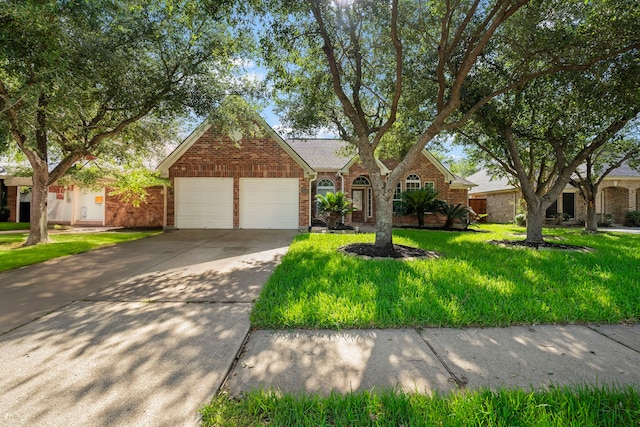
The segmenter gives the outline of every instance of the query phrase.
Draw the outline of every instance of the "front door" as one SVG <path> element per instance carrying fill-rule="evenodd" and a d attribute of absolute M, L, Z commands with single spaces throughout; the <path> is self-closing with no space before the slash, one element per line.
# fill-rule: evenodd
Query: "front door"
<path fill-rule="evenodd" d="M 364 222 L 364 190 L 359 189 L 357 190 L 352 190 L 352 197 L 353 205 L 352 220 L 353 222 L 360 223 Z"/>

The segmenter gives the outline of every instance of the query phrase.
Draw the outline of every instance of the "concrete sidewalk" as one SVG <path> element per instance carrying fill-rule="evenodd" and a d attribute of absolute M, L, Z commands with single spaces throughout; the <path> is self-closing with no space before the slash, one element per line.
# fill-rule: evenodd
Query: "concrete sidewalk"
<path fill-rule="evenodd" d="M 537 325 L 530 327 L 455 329 L 444 328 L 326 331 L 257 331 L 253 332 L 234 370 L 229 377 L 226 388 L 233 396 L 257 387 L 278 389 L 282 391 L 326 394 L 334 390 L 342 393 L 372 389 L 400 387 L 405 391 L 432 394 L 436 391 L 447 392 L 461 388 L 506 388 L 543 389 L 551 385 L 605 384 L 634 385 L 640 392 L 640 325 L 576 326 Z"/>

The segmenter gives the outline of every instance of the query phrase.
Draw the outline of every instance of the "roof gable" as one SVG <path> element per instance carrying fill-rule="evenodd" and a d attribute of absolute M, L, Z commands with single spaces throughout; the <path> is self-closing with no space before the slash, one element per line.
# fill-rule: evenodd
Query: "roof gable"
<path fill-rule="evenodd" d="M 211 119 L 206 119 L 171 153 L 159 164 L 157 168 L 163 177 L 168 177 L 170 168 L 212 127 Z M 270 137 L 303 169 L 306 177 L 313 176 L 316 174 L 314 169 L 284 140 L 260 117 L 256 115 L 254 119 L 256 122 L 266 133 Z"/>

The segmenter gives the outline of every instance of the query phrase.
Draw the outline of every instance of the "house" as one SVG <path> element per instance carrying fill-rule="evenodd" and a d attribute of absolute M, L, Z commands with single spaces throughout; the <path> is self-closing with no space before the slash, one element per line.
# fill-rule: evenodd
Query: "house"
<path fill-rule="evenodd" d="M 495 177 L 483 170 L 466 178 L 478 185 L 469 191 L 469 203 L 476 213 L 483 213 L 488 215 L 486 219 L 490 222 L 506 223 L 512 222 L 520 207 L 525 208 L 520 190 L 503 177 Z M 601 214 L 613 214 L 613 223 L 622 224 L 628 211 L 640 210 L 640 173 L 631 168 L 628 164 L 624 164 L 607 175 L 600 186 L 596 202 L 596 213 Z M 578 223 L 583 222 L 586 218 L 586 204 L 578 189 L 569 184 L 558 199 L 547 211 L 548 218 L 559 212 L 568 214 L 570 221 Z"/>
<path fill-rule="evenodd" d="M 344 219 L 347 224 L 376 224 L 376 211 L 370 177 L 355 155 L 347 151 L 348 143 L 338 140 L 316 139 L 286 141 L 260 118 L 254 119 L 261 132 L 244 135 L 240 131 L 226 132 L 208 120 L 196 128 L 158 167 L 162 175 L 170 180 L 171 186 L 150 188 L 147 203 L 136 209 L 111 195 L 108 186 L 94 191 L 73 186 L 49 186 L 48 208 L 49 222 L 61 224 L 139 227 L 162 226 L 168 229 L 244 228 L 249 229 L 306 229 L 319 214 L 315 195 L 342 190 L 351 198 L 355 209 Z M 402 191 L 430 186 L 438 190 L 439 198 L 453 204 L 467 204 L 469 190 L 475 184 L 454 175 L 427 151 L 423 151 L 396 189 L 397 201 Z M 28 221 L 28 195 L 20 189 L 31 185 L 30 178 L 20 178 L 24 181 L 7 181 L 7 202 L 11 211 L 10 221 Z M 417 224 L 416 216 L 394 217 L 394 225 Z M 378 160 L 383 176 L 398 164 L 393 160 Z M 442 223 L 445 219 L 435 213 L 424 218 L 426 223 Z"/>
<path fill-rule="evenodd" d="M 110 195 L 111 190 L 108 186 L 97 189 L 83 189 L 77 186 L 67 186 L 53 185 L 48 188 L 48 220 L 50 224 L 86 226 L 135 227 L 162 227 L 164 222 L 164 188 L 160 186 L 147 189 L 147 200 L 138 208 L 122 201 L 119 197 Z M 14 177 L 5 175 L 0 177 L 4 204 L 9 210 L 8 222 L 30 222 L 30 192 L 28 191 L 32 184 L 31 177 Z"/>
<path fill-rule="evenodd" d="M 375 223 L 376 215 L 371 182 L 367 173 L 354 155 L 345 153 L 346 142 L 337 140 L 284 140 L 260 118 L 255 118 L 262 131 L 260 136 L 244 136 L 236 131 L 226 135 L 209 121 L 205 121 L 172 152 L 158 167 L 162 175 L 172 182 L 166 193 L 165 228 L 271 228 L 292 229 L 307 228 L 318 214 L 314 195 L 341 190 L 353 200 L 355 211 L 346 218 L 345 223 L 358 224 Z M 452 174 L 427 151 L 423 150 L 410 171 L 398 186 L 397 196 L 406 189 L 433 186 L 439 191 L 440 198 L 450 202 L 466 204 L 468 190 L 473 184 Z M 381 173 L 385 174 L 395 165 L 395 161 L 379 161 Z M 398 218 L 395 223 L 401 224 L 403 220 L 416 224 L 416 218 Z"/>
<path fill-rule="evenodd" d="M 357 224 L 376 223 L 376 218 L 372 187 L 368 173 L 358 160 L 357 156 L 348 154 L 346 141 L 321 139 L 308 139 L 306 140 L 289 140 L 289 144 L 307 162 L 313 167 L 317 174 L 312 190 L 313 200 L 316 194 L 325 194 L 329 192 L 342 191 L 350 197 L 353 203 L 354 211 L 344 219 L 346 223 Z M 400 194 L 406 190 L 429 186 L 438 190 L 439 198 L 453 204 L 467 204 L 467 191 L 476 184 L 451 174 L 447 168 L 425 149 L 414 163 L 404 178 L 398 183 L 395 195 L 395 201 L 400 201 Z M 415 215 L 393 217 L 394 225 L 414 225 L 418 222 Z M 398 160 L 378 160 L 382 174 L 388 174 L 397 164 Z M 425 216 L 425 223 L 442 223 L 444 218 L 435 214 Z M 318 216 L 317 206 L 313 216 Z"/>

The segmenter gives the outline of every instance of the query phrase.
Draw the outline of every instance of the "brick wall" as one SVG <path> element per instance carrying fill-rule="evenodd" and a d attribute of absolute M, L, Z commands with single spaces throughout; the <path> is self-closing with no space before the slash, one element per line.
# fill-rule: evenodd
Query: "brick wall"
<path fill-rule="evenodd" d="M 512 191 L 508 192 L 486 194 L 487 204 L 487 222 L 504 223 L 509 223 L 513 222 L 516 211 L 517 213 L 516 198 L 516 193 Z"/>
<path fill-rule="evenodd" d="M 603 192 L 605 204 L 604 209 L 604 213 L 609 213 L 613 215 L 613 222 L 617 224 L 623 224 L 624 222 L 626 213 L 629 209 L 629 191 L 627 188 L 619 187 L 607 187 L 601 190 Z"/>
<path fill-rule="evenodd" d="M 9 219 L 8 217 L 8 222 L 15 222 L 17 217 L 17 211 L 16 213 L 17 208 L 18 194 L 18 186 L 7 186 L 7 205 L 10 212 Z"/>
<path fill-rule="evenodd" d="M 308 227 L 309 203 L 309 180 L 304 177 L 304 171 L 277 142 L 268 136 L 244 139 L 238 147 L 228 136 L 216 133 L 212 127 L 199 138 L 169 169 L 169 178 L 173 184 L 175 177 L 234 177 L 234 215 L 233 224 L 234 228 L 239 228 L 239 178 L 299 178 L 299 227 Z M 168 191 L 167 204 L 167 226 L 172 228 L 175 224 L 175 194 L 173 187 Z"/>
<path fill-rule="evenodd" d="M 423 186 L 425 182 L 433 182 L 435 188 L 438 192 L 438 198 L 452 204 L 458 204 L 467 205 L 468 193 L 466 189 L 462 189 L 450 188 L 449 182 L 445 179 L 445 175 L 428 159 L 424 156 L 420 154 L 407 174 L 408 175 L 413 173 L 419 175 Z M 354 179 L 361 175 L 368 177 L 368 173 L 362 164 L 356 163 L 350 168 L 349 173 L 344 175 L 345 183 L 345 192 L 350 198 L 352 193 L 352 183 Z M 393 216 L 394 225 L 417 225 L 417 219 L 416 215 L 400 216 Z M 431 214 L 425 216 L 425 224 L 430 225 L 443 225 L 446 218 L 440 215 Z M 395 168 L 399 162 L 396 160 L 385 160 L 384 163 L 389 169 Z M 373 205 L 373 216 L 366 219 L 366 223 L 375 223 L 376 219 L 375 208 L 375 201 L 372 201 Z M 351 215 L 346 220 L 347 223 L 352 222 L 353 219 Z M 405 190 L 404 177 L 401 189 Z"/>
<path fill-rule="evenodd" d="M 111 188 L 106 188 L 106 206 L 105 223 L 107 226 L 122 227 L 162 227 L 164 216 L 164 198 L 163 187 L 158 186 L 147 188 L 147 197 L 146 202 L 141 203 L 139 207 L 135 207 L 130 203 L 125 203 L 116 196 L 110 196 Z"/>

